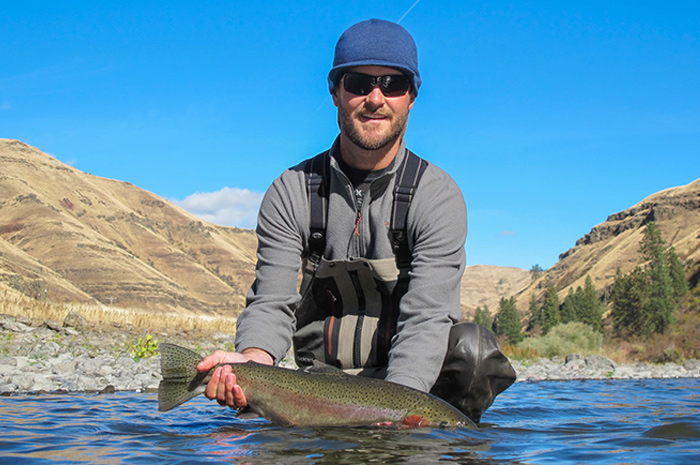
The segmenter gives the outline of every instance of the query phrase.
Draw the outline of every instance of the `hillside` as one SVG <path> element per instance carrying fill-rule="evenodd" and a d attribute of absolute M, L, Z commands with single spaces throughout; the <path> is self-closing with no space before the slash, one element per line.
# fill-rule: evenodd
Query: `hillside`
<path fill-rule="evenodd" d="M 531 283 L 531 271 L 519 268 L 482 265 L 474 265 L 466 267 L 461 286 L 461 299 L 463 318 L 471 321 L 477 306 L 487 307 L 493 315 L 498 309 L 501 298 L 509 298 L 519 293 Z"/>
<path fill-rule="evenodd" d="M 152 194 L 128 183 L 93 176 L 66 165 L 34 148 L 16 140 L 0 139 L 0 282 L 32 296 L 62 302 L 109 303 L 123 307 L 138 307 L 160 310 L 230 313 L 243 306 L 245 292 L 253 280 L 256 238 L 252 231 L 212 225 Z"/>
<path fill-rule="evenodd" d="M 62 163 L 37 149 L 15 140 L 0 139 L 0 289 L 9 287 L 36 298 L 62 302 L 91 303 L 164 311 L 185 311 L 234 315 L 243 308 L 245 295 L 254 277 L 256 238 L 253 231 L 214 225 L 200 219 L 167 201 L 129 183 L 94 176 Z M 486 305 L 495 310 L 501 297 L 508 297 L 520 291 L 530 282 L 529 272 L 523 269 L 478 265 L 467 267 L 462 285 L 463 315 L 473 315 L 475 307 Z"/>
<path fill-rule="evenodd" d="M 578 240 L 574 247 L 560 255 L 560 260 L 518 296 L 518 306 L 522 311 L 526 310 L 533 292 L 540 296 L 546 287 L 551 284 L 558 290 L 562 302 L 570 286 L 583 286 L 587 275 L 591 276 L 597 289 L 607 292 L 607 288 L 612 284 L 618 267 L 625 273 L 631 271 L 640 262 L 639 243 L 645 225 L 652 221 L 656 222 L 667 244 L 673 246 L 681 259 L 687 264 L 700 262 L 700 179 L 687 185 L 668 189 L 652 195 L 626 210 L 610 215 L 606 221 L 596 226 L 587 234 Z"/>
<path fill-rule="evenodd" d="M 62 302 L 97 303 L 146 309 L 235 315 L 243 308 L 245 295 L 254 277 L 256 239 L 253 231 L 214 225 L 200 219 L 167 201 L 129 183 L 89 175 L 19 141 L 0 138 L 0 288 L 9 287 L 36 298 Z M 596 288 L 604 292 L 612 282 L 618 267 L 626 273 L 639 263 L 638 245 L 645 224 L 656 221 L 666 240 L 686 263 L 700 263 L 700 184 L 699 180 L 688 185 L 665 190 L 652 195 L 628 209 L 614 214 L 576 242 L 575 246 L 561 255 L 559 261 L 533 283 L 528 270 L 480 265 L 467 267 L 461 288 L 463 316 L 470 317 L 477 306 L 488 306 L 493 313 L 502 297 L 518 296 L 518 308 L 525 311 L 533 292 L 540 296 L 548 284 L 553 284 L 564 298 L 570 286 L 582 286 L 587 275 L 591 274 Z"/>

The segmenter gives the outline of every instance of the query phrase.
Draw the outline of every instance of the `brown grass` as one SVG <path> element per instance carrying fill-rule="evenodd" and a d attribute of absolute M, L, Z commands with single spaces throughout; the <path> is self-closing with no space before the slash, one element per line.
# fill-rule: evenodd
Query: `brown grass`
<path fill-rule="evenodd" d="M 47 320 L 53 320 L 61 324 L 69 313 L 78 313 L 92 326 L 100 328 L 112 327 L 142 329 L 165 331 L 184 330 L 197 330 L 207 333 L 219 331 L 230 333 L 235 331 L 236 319 L 231 317 L 204 315 L 190 313 L 156 312 L 150 310 L 130 308 L 124 308 L 102 305 L 72 304 L 64 304 L 48 301 L 41 301 L 25 296 L 10 289 L 0 289 L 0 313 L 20 317 L 28 318 L 34 322 L 41 323 Z"/>

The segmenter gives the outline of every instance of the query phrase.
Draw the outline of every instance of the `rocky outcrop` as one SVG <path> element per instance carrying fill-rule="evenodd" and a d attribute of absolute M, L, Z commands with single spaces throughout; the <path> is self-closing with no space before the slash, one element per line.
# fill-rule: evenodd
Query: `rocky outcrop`
<path fill-rule="evenodd" d="M 666 243 L 674 247 L 680 258 L 687 263 L 700 261 L 700 179 L 685 186 L 668 189 L 652 195 L 626 210 L 610 215 L 606 221 L 592 228 L 590 232 L 578 240 L 573 248 L 561 254 L 559 261 L 518 296 L 518 306 L 522 313 L 526 311 L 532 295 L 541 296 L 550 284 L 558 290 L 561 301 L 565 298 L 570 287 L 584 286 L 587 275 L 591 277 L 599 293 L 605 293 L 613 281 L 618 268 L 625 274 L 641 263 L 639 247 L 645 225 L 652 221 L 658 226 Z"/>
<path fill-rule="evenodd" d="M 617 236 L 628 230 L 640 228 L 650 222 L 665 222 L 677 217 L 686 215 L 690 213 L 700 211 L 700 190 L 684 190 L 674 193 L 673 189 L 653 196 L 653 200 L 646 200 L 629 209 L 610 215 L 604 223 L 595 227 L 591 231 L 576 242 L 576 246 L 583 245 L 589 245 L 608 240 Z M 565 258 L 567 251 L 560 258 Z"/>

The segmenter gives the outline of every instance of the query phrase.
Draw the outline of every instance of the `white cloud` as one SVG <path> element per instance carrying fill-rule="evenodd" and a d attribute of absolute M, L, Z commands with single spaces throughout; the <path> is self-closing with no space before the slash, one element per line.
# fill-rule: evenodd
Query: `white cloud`
<path fill-rule="evenodd" d="M 12 105 L 10 103 L 4 102 L 2 103 L 0 103 L 0 110 L 10 110 L 12 109 Z"/>
<path fill-rule="evenodd" d="M 233 226 L 244 228 L 251 228 L 255 227 L 259 207 L 264 194 L 245 189 L 224 187 L 223 189 L 213 192 L 192 194 L 181 201 L 173 199 L 174 203 L 193 214 L 205 220 L 218 225 Z"/>

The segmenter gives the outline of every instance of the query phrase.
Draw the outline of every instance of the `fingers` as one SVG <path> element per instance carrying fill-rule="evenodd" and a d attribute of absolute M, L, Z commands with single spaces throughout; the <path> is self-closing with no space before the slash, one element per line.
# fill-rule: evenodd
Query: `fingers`
<path fill-rule="evenodd" d="M 224 365 L 222 368 L 219 381 L 217 385 L 217 392 L 216 399 L 220 405 L 233 405 L 228 404 L 227 400 L 227 396 L 226 377 L 232 375 L 232 370 L 230 366 Z"/>
<path fill-rule="evenodd" d="M 248 357 L 242 354 L 233 352 L 225 352 L 219 350 L 204 358 L 197 366 L 197 370 L 201 372 L 206 372 L 214 368 L 212 376 L 205 389 L 204 395 L 211 400 L 215 400 L 222 406 L 227 405 L 233 408 L 242 408 L 247 406 L 247 400 L 241 387 L 236 384 L 236 378 L 230 364 L 241 363 L 248 361 Z"/>
<path fill-rule="evenodd" d="M 215 366 L 219 364 L 224 363 L 228 357 L 226 352 L 219 350 L 204 358 L 197 366 L 197 370 L 201 372 L 205 372 L 211 369 Z"/>
<path fill-rule="evenodd" d="M 212 376 L 205 389 L 205 395 L 208 399 L 213 400 L 217 398 L 218 387 L 221 378 L 221 374 L 223 367 L 217 367 L 212 374 Z"/>
<path fill-rule="evenodd" d="M 236 378 L 230 365 L 224 365 L 215 369 L 213 373 L 212 378 L 205 388 L 205 396 L 211 400 L 215 400 L 221 405 L 239 409 L 247 406 L 247 400 L 241 387 L 236 384 Z"/>
<path fill-rule="evenodd" d="M 229 374 L 225 376 L 226 392 L 226 405 L 233 408 L 237 408 L 241 409 L 247 406 L 247 400 L 240 386 L 236 384 L 236 379 L 235 374 Z"/>

